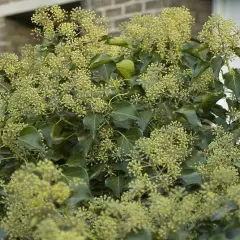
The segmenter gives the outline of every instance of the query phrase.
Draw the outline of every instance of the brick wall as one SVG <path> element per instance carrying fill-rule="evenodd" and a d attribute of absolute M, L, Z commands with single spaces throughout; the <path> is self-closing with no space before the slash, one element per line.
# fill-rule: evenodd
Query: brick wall
<path fill-rule="evenodd" d="M 212 10 L 211 6 L 212 0 L 82 0 L 78 2 L 80 2 L 84 8 L 88 8 L 92 9 L 96 11 L 98 15 L 104 16 L 108 17 L 109 21 L 109 25 L 110 31 L 113 35 L 119 32 L 118 28 L 121 23 L 127 21 L 134 14 L 138 12 L 145 14 L 156 14 L 160 13 L 162 8 L 166 7 L 179 6 L 185 6 L 190 9 L 192 14 L 196 20 L 196 24 L 194 28 L 195 33 L 200 30 L 202 25 L 210 14 Z M 34 44 L 35 42 L 30 35 L 31 30 L 31 26 L 26 24 L 22 21 L 21 17 L 17 19 L 11 18 L 0 18 L 0 52 L 4 52 L 6 51 L 19 53 L 20 48 L 26 43 Z M 1 10 L 1 5 L 9 2 L 20 1 L 22 0 L 0 0 L 0 8 Z"/>
<path fill-rule="evenodd" d="M 194 33 L 198 32 L 201 28 L 203 23 L 205 22 L 212 11 L 212 0 L 89 0 L 85 0 L 85 7 L 93 9 L 101 16 L 105 16 L 109 18 L 110 32 L 118 34 L 118 28 L 121 23 L 126 21 L 134 14 L 138 12 L 145 14 L 156 14 L 160 13 L 162 8 L 167 7 L 171 7 L 175 6 L 176 7 L 185 6 L 190 9 L 192 14 L 196 20 L 196 24 L 194 28 Z"/>

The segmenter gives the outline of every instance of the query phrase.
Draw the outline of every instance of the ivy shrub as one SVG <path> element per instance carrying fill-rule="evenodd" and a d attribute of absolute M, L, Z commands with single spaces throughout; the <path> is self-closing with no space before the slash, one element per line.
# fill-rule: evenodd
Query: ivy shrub
<path fill-rule="evenodd" d="M 240 31 L 232 20 L 225 20 L 219 15 L 211 15 L 197 38 L 190 35 L 194 20 L 186 8 L 165 8 L 159 16 L 145 15 L 136 15 L 129 22 L 122 25 L 121 37 L 109 37 L 105 19 L 96 17 L 94 12 L 76 8 L 69 13 L 57 6 L 37 10 L 31 20 L 37 25 L 33 35 L 42 40 L 41 44 L 24 47 L 20 58 L 13 54 L 2 54 L 0 61 L 0 121 L 1 132 L 0 136 L 1 220 L 0 239 L 87 240 L 180 239 L 240 239 L 240 153 L 239 144 L 240 104 L 240 70 L 231 68 L 230 61 L 239 54 Z M 227 110 L 218 103 L 220 99 L 226 99 Z M 222 71 L 223 66 L 227 68 L 227 72 Z"/>

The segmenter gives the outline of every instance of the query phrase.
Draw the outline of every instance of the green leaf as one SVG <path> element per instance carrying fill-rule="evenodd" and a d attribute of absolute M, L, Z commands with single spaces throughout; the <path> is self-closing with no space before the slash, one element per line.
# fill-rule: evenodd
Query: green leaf
<path fill-rule="evenodd" d="M 202 126 L 201 122 L 198 117 L 194 108 L 189 106 L 190 107 L 183 107 L 176 112 L 179 113 L 184 116 L 193 127 L 200 127 Z"/>
<path fill-rule="evenodd" d="M 150 230 L 146 229 L 142 229 L 137 232 L 134 232 L 127 235 L 126 240 L 152 240 L 152 234 Z"/>
<path fill-rule="evenodd" d="M 200 173 L 194 172 L 191 173 L 182 175 L 179 178 L 182 180 L 185 187 L 191 185 L 202 185 L 202 179 L 200 175 L 198 174 Z"/>
<path fill-rule="evenodd" d="M 238 69 L 234 69 L 234 74 L 230 73 L 231 72 L 226 73 L 223 75 L 224 81 L 224 85 L 229 89 L 233 91 L 233 92 L 237 99 L 238 98 L 240 97 L 240 70 Z"/>
<path fill-rule="evenodd" d="M 94 72 L 97 72 L 97 75 L 100 75 L 100 79 L 101 78 L 106 82 L 108 82 L 111 76 L 116 69 L 116 64 L 114 62 L 110 62 L 105 64 L 104 64 L 94 69 Z"/>
<path fill-rule="evenodd" d="M 0 117 L 3 118 L 5 117 L 6 107 L 6 103 L 2 102 L 0 104 Z"/>
<path fill-rule="evenodd" d="M 52 139 L 54 143 L 59 144 L 63 141 L 65 140 L 65 138 L 62 134 L 63 130 L 63 128 L 60 123 L 58 123 L 54 125 L 50 134 L 51 138 Z"/>
<path fill-rule="evenodd" d="M 85 126 L 85 127 L 89 129 L 93 139 L 96 137 L 96 132 L 99 126 L 103 121 L 104 119 L 102 115 L 98 114 L 88 113 L 90 114 L 88 114 L 84 117 L 83 122 Z"/>
<path fill-rule="evenodd" d="M 238 208 L 236 204 L 234 202 L 230 201 L 228 202 L 223 206 L 217 209 L 214 215 L 211 220 L 212 221 L 218 221 L 224 218 L 229 212 L 237 209 Z"/>
<path fill-rule="evenodd" d="M 222 92 L 221 94 L 217 93 L 208 93 L 202 96 L 202 100 L 199 106 L 200 108 L 205 109 L 210 109 L 212 106 L 216 104 L 216 102 L 222 98 L 223 98 L 224 94 Z"/>
<path fill-rule="evenodd" d="M 44 150 L 45 150 L 41 141 L 42 141 L 41 136 L 37 129 L 32 126 L 27 126 L 29 127 L 25 127 L 20 133 L 18 139 L 21 144 L 22 145 L 29 150 L 38 150 L 44 152 Z"/>
<path fill-rule="evenodd" d="M 91 69 L 94 69 L 104 64 L 108 63 L 112 61 L 111 57 L 107 54 L 99 54 L 93 58 L 91 63 L 90 66 Z"/>
<path fill-rule="evenodd" d="M 189 168 L 195 168 L 196 165 L 197 167 L 197 165 L 206 163 L 206 157 L 204 153 L 204 152 L 199 151 L 195 150 L 194 152 L 193 150 L 192 157 L 190 159 L 185 162 L 185 165 Z"/>
<path fill-rule="evenodd" d="M 238 47 L 234 49 L 235 54 L 239 57 L 240 57 L 240 48 Z"/>
<path fill-rule="evenodd" d="M 118 138 L 117 143 L 118 147 L 120 147 L 126 154 L 130 153 L 133 148 L 134 145 L 136 140 L 143 136 L 143 133 L 141 129 L 137 128 L 130 128 L 126 133 L 122 133 L 121 135 L 122 136 Z"/>
<path fill-rule="evenodd" d="M 152 118 L 152 114 L 153 115 L 151 110 L 147 110 L 140 112 L 138 116 L 139 118 L 139 120 L 137 122 L 142 131 L 145 131 L 148 125 L 148 124 Z"/>
<path fill-rule="evenodd" d="M 7 239 L 8 234 L 5 232 L 3 228 L 0 228 L 0 240 L 4 240 Z"/>
<path fill-rule="evenodd" d="M 82 153 L 83 152 L 85 156 L 87 156 L 89 151 L 92 146 L 93 142 L 93 139 L 91 135 L 89 134 L 84 134 L 80 136 L 78 136 L 78 147 L 82 149 Z"/>
<path fill-rule="evenodd" d="M 213 70 L 214 76 L 217 78 L 215 79 L 219 79 L 219 74 L 221 69 L 224 64 L 224 62 L 223 58 L 219 55 L 215 57 L 211 60 L 211 66 Z"/>
<path fill-rule="evenodd" d="M 208 69 L 210 65 L 210 63 L 206 61 L 199 61 L 196 68 L 195 69 L 193 73 L 192 77 L 195 78 L 201 75 L 204 71 Z"/>
<path fill-rule="evenodd" d="M 132 104 L 128 102 L 119 102 L 121 103 L 116 103 L 113 107 L 113 112 L 112 110 L 111 116 L 114 120 L 119 122 L 126 121 L 130 119 L 134 120 L 138 120 L 139 118 L 137 116 L 137 111 L 136 107 Z"/>
<path fill-rule="evenodd" d="M 82 167 L 72 167 L 64 166 L 62 167 L 63 171 L 63 174 L 68 178 L 80 178 L 84 180 L 85 180 L 86 183 L 90 182 L 89 181 L 88 173 L 87 173 L 86 169 L 85 169 Z"/>
<path fill-rule="evenodd" d="M 89 176 L 90 180 L 95 179 L 97 179 L 101 172 L 102 173 L 104 171 L 107 166 L 105 163 L 99 163 L 101 164 L 97 164 L 93 165 L 90 169 L 90 173 Z"/>
<path fill-rule="evenodd" d="M 68 199 L 67 204 L 67 205 L 72 206 L 77 204 L 82 201 L 91 201 L 93 200 L 93 196 L 87 184 L 80 184 L 78 185 L 73 187 L 73 191 L 72 196 Z"/>
<path fill-rule="evenodd" d="M 81 167 L 85 169 L 87 168 L 86 164 L 86 160 L 84 156 L 81 154 L 78 153 L 71 155 L 65 165 L 69 166 L 70 167 Z"/>
<path fill-rule="evenodd" d="M 130 79 L 135 70 L 134 62 L 130 60 L 126 59 L 125 59 L 121 61 L 116 64 L 117 69 L 125 79 Z"/>
<path fill-rule="evenodd" d="M 173 240 L 187 240 L 189 237 L 189 233 L 185 231 L 181 231 L 179 232 L 175 232 L 171 234 L 170 235 L 170 239 Z"/>
<path fill-rule="evenodd" d="M 107 41 L 108 44 L 110 45 L 123 46 L 127 46 L 128 45 L 126 41 L 121 37 L 111 37 L 113 38 L 109 38 Z"/>
<path fill-rule="evenodd" d="M 116 197 L 120 198 L 121 193 L 125 184 L 124 178 L 120 176 L 112 176 L 108 178 L 105 181 L 105 186 L 109 188 L 113 191 L 116 196 Z"/>
<path fill-rule="evenodd" d="M 128 163 L 123 161 L 122 162 L 112 163 L 111 166 L 113 170 L 118 170 L 122 171 L 126 173 L 128 173 L 128 166 L 127 168 L 128 164 Z"/>
<path fill-rule="evenodd" d="M 57 161 L 64 158 L 63 154 L 62 154 L 58 152 L 53 150 L 54 149 L 49 149 L 46 153 L 46 158 L 50 160 Z"/>

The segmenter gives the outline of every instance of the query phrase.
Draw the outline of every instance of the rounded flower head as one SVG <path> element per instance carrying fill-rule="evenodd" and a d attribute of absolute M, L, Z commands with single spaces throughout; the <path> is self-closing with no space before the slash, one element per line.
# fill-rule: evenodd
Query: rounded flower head
<path fill-rule="evenodd" d="M 234 51 L 234 48 L 238 47 L 240 38 L 240 30 L 237 26 L 233 20 L 229 19 L 225 20 L 220 15 L 216 14 L 215 14 L 211 16 L 210 16 L 208 21 L 204 24 L 202 31 L 200 33 L 200 38 L 202 42 L 207 44 L 208 45 L 211 52 L 215 54 L 222 54 L 229 57 L 229 56 L 233 55 Z"/>

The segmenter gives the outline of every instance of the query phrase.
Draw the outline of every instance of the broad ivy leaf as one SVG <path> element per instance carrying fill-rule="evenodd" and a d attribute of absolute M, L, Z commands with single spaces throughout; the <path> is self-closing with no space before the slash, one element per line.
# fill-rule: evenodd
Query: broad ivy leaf
<path fill-rule="evenodd" d="M 116 196 L 116 197 L 120 198 L 121 193 L 123 189 L 125 182 L 123 177 L 119 176 L 112 176 L 108 178 L 105 181 L 105 186 L 109 188 L 113 191 Z"/>
<path fill-rule="evenodd" d="M 211 220 L 212 221 L 218 221 L 224 218 L 229 212 L 237 209 L 238 208 L 236 204 L 234 202 L 230 201 L 228 202 L 223 206 L 217 209 L 214 215 Z"/>
<path fill-rule="evenodd" d="M 215 79 L 219 79 L 219 74 L 221 69 L 224 64 L 224 62 L 223 58 L 219 55 L 215 57 L 211 60 L 211 66 L 213 70 L 214 76 L 217 78 Z"/>
<path fill-rule="evenodd" d="M 113 169 L 114 170 L 118 170 L 122 171 L 126 173 L 128 173 L 128 167 L 127 169 L 128 163 L 127 162 L 121 161 L 122 162 L 112 163 L 111 166 Z"/>
<path fill-rule="evenodd" d="M 46 153 L 46 158 L 50 160 L 57 161 L 64 158 L 63 154 L 62 154 L 58 152 L 53 150 L 54 149 L 49 149 Z"/>
<path fill-rule="evenodd" d="M 137 114 L 137 110 L 135 106 L 132 104 L 128 102 L 120 102 L 122 103 L 117 103 L 113 106 L 113 110 L 111 114 L 111 117 L 116 121 L 123 122 L 121 121 L 126 121 L 130 119 L 134 120 L 138 120 Z"/>
<path fill-rule="evenodd" d="M 139 116 L 139 120 L 137 122 L 142 131 L 145 131 L 147 127 L 147 126 L 150 121 L 152 117 L 152 111 L 148 110 L 147 110 L 140 112 L 138 116 Z"/>
<path fill-rule="evenodd" d="M 130 79 L 135 70 L 134 62 L 130 60 L 126 59 L 125 59 L 121 61 L 116 64 L 117 69 L 125 79 Z"/>
<path fill-rule="evenodd" d="M 189 237 L 189 233 L 185 231 L 181 231 L 179 232 L 175 232 L 170 235 L 170 239 L 173 240 L 187 240 Z"/>
<path fill-rule="evenodd" d="M 216 102 L 222 98 L 223 98 L 224 94 L 210 93 L 206 93 L 206 94 L 202 96 L 202 100 L 199 106 L 201 107 L 199 108 L 206 109 L 210 109 L 214 104 L 215 106 Z"/>
<path fill-rule="evenodd" d="M 185 165 L 189 168 L 193 168 L 197 165 L 201 163 L 202 164 L 206 163 L 206 157 L 204 153 L 204 152 L 199 151 L 195 150 L 194 152 L 193 150 L 192 157 L 190 159 L 185 162 Z"/>
<path fill-rule="evenodd" d="M 194 108 L 190 107 L 183 107 L 177 111 L 179 113 L 183 115 L 193 127 L 198 127 L 196 126 L 200 127 L 202 126 L 201 122 L 198 117 Z"/>
<path fill-rule="evenodd" d="M 86 169 L 85 169 L 82 167 L 72 167 L 64 166 L 62 167 L 63 171 L 63 174 L 69 178 L 80 178 L 84 180 L 85 180 L 86 183 L 90 182 L 89 181 L 88 173 L 87 173 Z"/>
<path fill-rule="evenodd" d="M 0 105 L 0 116 L 2 119 L 5 115 L 6 109 L 6 104 L 3 102 L 1 102 Z"/>
<path fill-rule="evenodd" d="M 234 229 L 234 227 L 228 230 L 227 231 L 226 236 L 227 234 L 227 239 L 232 240 L 239 240 L 240 238 L 240 228 L 236 226 Z"/>
<path fill-rule="evenodd" d="M 112 61 L 111 57 L 107 54 L 99 54 L 93 58 L 91 63 L 90 66 L 91 69 L 94 69 L 104 64 L 108 63 Z"/>
<path fill-rule="evenodd" d="M 41 136 L 37 129 L 32 126 L 27 126 L 29 127 L 25 127 L 20 133 L 18 139 L 21 144 L 29 150 L 38 150 L 43 152 L 44 150 L 43 144 L 42 144 L 41 140 Z"/>
<path fill-rule="evenodd" d="M 240 57 L 240 48 L 238 47 L 234 49 L 235 54 L 239 57 Z"/>
<path fill-rule="evenodd" d="M 63 128 L 61 124 L 62 123 L 56 123 L 53 127 L 51 133 L 50 132 L 51 139 L 52 139 L 54 143 L 59 144 L 63 141 L 64 141 L 66 137 L 63 134 Z"/>
<path fill-rule="evenodd" d="M 93 140 L 96 136 L 96 132 L 100 124 L 102 123 L 104 119 L 102 115 L 98 114 L 91 113 L 89 114 L 88 114 L 84 117 L 83 122 L 86 128 L 87 128 L 90 130 Z"/>
<path fill-rule="evenodd" d="M 230 73 L 229 72 L 224 74 L 223 76 L 224 80 L 224 85 L 229 89 L 233 91 L 233 92 L 237 99 L 238 98 L 240 97 L 240 73 L 239 69 L 234 69 L 234 73 L 235 73 L 234 75 Z"/>
<path fill-rule="evenodd" d="M 102 173 L 104 171 L 107 165 L 105 163 L 101 163 L 99 164 L 94 165 L 90 168 L 90 172 L 89 176 L 90 180 L 95 179 L 97 179 L 101 172 Z"/>
<path fill-rule="evenodd" d="M 143 134 L 141 129 L 137 128 L 130 128 L 126 133 L 122 133 L 122 135 L 118 138 L 117 143 L 117 144 L 124 152 L 125 153 L 130 153 L 133 148 L 134 145 L 136 140 L 140 138 Z"/>
<path fill-rule="evenodd" d="M 67 204 L 70 206 L 72 206 L 77 204 L 82 201 L 91 201 L 93 200 L 93 196 L 87 184 L 80 184 L 74 187 L 73 188 L 73 192 L 72 196 L 68 199 Z"/>
<path fill-rule="evenodd" d="M 5 232 L 3 228 L 0 228 L 0 240 L 4 240 L 7 239 L 8 234 Z"/>
<path fill-rule="evenodd" d="M 131 233 L 127 235 L 126 240 L 152 240 L 152 234 L 150 230 L 146 229 L 142 229 L 137 232 Z"/>
<path fill-rule="evenodd" d="M 179 177 L 183 182 L 184 186 L 195 185 L 202 185 L 202 179 L 200 175 L 198 174 L 200 173 L 194 172 L 191 173 L 182 175 Z"/>
<path fill-rule="evenodd" d="M 95 72 L 100 75 L 105 82 L 108 82 L 111 76 L 116 69 L 116 64 L 114 62 L 110 62 L 105 64 L 104 64 L 94 69 Z"/>
<path fill-rule="evenodd" d="M 195 78 L 201 75 L 204 71 L 208 69 L 210 65 L 210 63 L 206 61 L 199 61 L 196 68 L 195 69 L 193 73 L 192 77 Z"/>
<path fill-rule="evenodd" d="M 87 168 L 86 164 L 86 160 L 84 156 L 81 154 L 74 154 L 70 156 L 65 165 L 69 166 L 70 167 L 81 167 L 85 169 Z"/>
<path fill-rule="evenodd" d="M 89 134 L 84 134 L 80 136 L 78 136 L 78 148 L 79 146 L 86 157 L 93 143 L 93 139 L 91 135 Z"/>
<path fill-rule="evenodd" d="M 111 45 L 122 46 L 126 46 L 129 44 L 121 37 L 111 37 L 113 38 L 109 38 L 107 41 L 108 44 Z"/>

